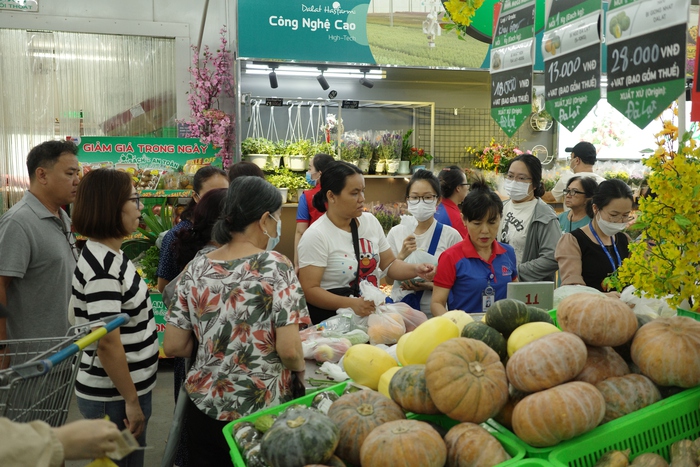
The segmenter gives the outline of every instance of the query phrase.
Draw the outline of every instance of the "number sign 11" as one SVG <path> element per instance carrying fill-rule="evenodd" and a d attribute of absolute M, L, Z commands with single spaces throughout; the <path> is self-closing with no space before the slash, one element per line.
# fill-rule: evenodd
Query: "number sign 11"
<path fill-rule="evenodd" d="M 519 300 L 530 306 L 538 307 L 547 311 L 552 309 L 553 305 L 554 282 L 544 281 L 540 282 L 512 282 L 508 284 L 507 291 L 507 298 Z"/>

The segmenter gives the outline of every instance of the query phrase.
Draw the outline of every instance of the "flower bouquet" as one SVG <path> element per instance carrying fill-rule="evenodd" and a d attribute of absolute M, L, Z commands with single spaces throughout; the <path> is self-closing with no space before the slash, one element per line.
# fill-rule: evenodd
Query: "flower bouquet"
<path fill-rule="evenodd" d="M 463 36 L 467 34 L 467 29 L 471 24 L 477 9 L 483 5 L 484 0 L 443 0 L 443 5 L 445 9 L 446 15 L 443 19 L 443 21 L 451 20 L 452 22 L 440 24 L 446 31 L 455 30 L 459 39 L 465 40 Z"/>
<path fill-rule="evenodd" d="M 474 157 L 473 166 L 485 172 L 491 171 L 500 174 L 506 174 L 509 161 L 524 152 L 519 150 L 513 140 L 508 140 L 503 143 L 497 143 L 494 137 L 487 146 L 483 148 L 467 147 L 466 152 Z"/>
<path fill-rule="evenodd" d="M 407 207 L 405 203 L 384 204 L 380 203 L 372 203 L 365 206 L 365 211 L 372 213 L 380 223 L 385 233 L 388 234 L 392 227 L 399 224 L 401 221 L 401 216 L 407 212 Z"/>

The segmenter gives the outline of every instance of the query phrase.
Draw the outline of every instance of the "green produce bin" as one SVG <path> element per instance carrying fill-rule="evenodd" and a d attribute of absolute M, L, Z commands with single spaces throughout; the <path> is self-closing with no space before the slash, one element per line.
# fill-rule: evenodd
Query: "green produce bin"
<path fill-rule="evenodd" d="M 602 455 L 611 450 L 631 450 L 631 459 L 643 453 L 657 453 L 669 461 L 670 447 L 675 442 L 684 439 L 696 440 L 700 435 L 700 387 L 696 387 L 668 398 L 621 418 L 600 426 L 592 431 L 556 446 L 549 456 L 549 461 L 556 467 L 593 467 Z"/>
<path fill-rule="evenodd" d="M 697 321 L 700 321 L 700 312 L 695 312 L 687 310 L 685 310 L 681 308 L 677 308 L 677 315 L 680 316 L 689 317 Z"/>
<path fill-rule="evenodd" d="M 269 408 L 231 422 L 224 427 L 223 432 L 225 438 L 230 448 L 230 452 L 233 463 L 235 467 L 246 467 L 245 461 L 234 440 L 233 431 L 235 425 L 239 423 L 248 422 L 254 422 L 259 416 L 270 414 L 276 415 L 282 412 L 289 406 L 293 404 L 301 404 L 310 406 L 314 398 L 318 393 L 331 390 L 341 396 L 347 384 L 347 381 L 333 386 L 329 388 L 319 390 L 300 398 L 275 407 Z M 498 467 L 511 467 L 515 465 L 525 457 L 525 451 L 522 446 L 522 443 L 512 439 L 497 432 L 492 428 L 486 424 L 481 425 L 498 439 L 511 457 L 511 459 L 498 465 Z M 406 418 L 433 422 L 444 428 L 448 429 L 460 423 L 443 415 L 424 415 L 408 413 Z M 542 466 L 531 466 L 534 467 L 544 467 Z"/>
<path fill-rule="evenodd" d="M 512 464 L 512 467 L 552 467 L 552 464 L 548 460 L 535 458 L 526 458 Z"/>

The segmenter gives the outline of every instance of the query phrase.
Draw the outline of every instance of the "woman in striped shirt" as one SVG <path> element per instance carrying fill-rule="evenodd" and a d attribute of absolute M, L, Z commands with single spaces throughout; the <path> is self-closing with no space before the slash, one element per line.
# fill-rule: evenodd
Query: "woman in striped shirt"
<path fill-rule="evenodd" d="M 88 238 L 75 269 L 72 293 L 76 324 L 83 324 L 125 312 L 132 317 L 129 322 L 99 340 L 96 351 L 86 349 L 82 357 L 76 383 L 77 404 L 83 416 L 89 419 L 109 417 L 121 429 L 128 428 L 141 445 L 145 445 L 147 424 L 151 413 L 151 393 L 155 386 L 158 357 L 158 339 L 150 297 L 146 285 L 131 262 L 120 249 L 123 239 L 137 229 L 143 206 L 128 174 L 110 169 L 98 169 L 87 174 L 78 186 L 72 219 L 75 229 Z M 143 466 L 143 450 L 138 450 L 118 462 L 119 466 Z"/>

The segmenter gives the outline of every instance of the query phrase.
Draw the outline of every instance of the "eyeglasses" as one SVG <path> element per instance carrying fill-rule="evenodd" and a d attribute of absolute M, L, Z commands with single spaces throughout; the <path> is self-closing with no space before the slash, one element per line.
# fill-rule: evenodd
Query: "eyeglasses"
<path fill-rule="evenodd" d="M 566 189 L 562 192 L 567 196 L 575 196 L 581 194 L 585 194 L 585 192 L 579 191 L 575 189 Z"/>
<path fill-rule="evenodd" d="M 132 197 L 127 200 L 133 201 L 136 203 L 137 207 L 139 207 L 141 202 L 140 201 L 141 198 L 139 194 L 138 193 L 133 197 Z"/>
<path fill-rule="evenodd" d="M 629 221 L 629 220 L 633 218 L 628 214 L 612 215 L 605 213 L 606 215 L 610 220 L 612 222 L 624 223 Z M 599 212 L 603 213 L 603 210 Z"/>
<path fill-rule="evenodd" d="M 76 262 L 77 262 L 80 256 L 80 252 L 76 244 L 75 234 L 62 228 L 63 233 L 67 240 L 70 248 Z"/>
<path fill-rule="evenodd" d="M 427 196 L 411 196 L 407 197 L 407 200 L 408 204 L 412 205 L 416 205 L 421 201 L 422 201 L 427 204 L 428 204 L 432 203 L 436 201 L 438 197 L 435 195 L 429 195 Z"/>
<path fill-rule="evenodd" d="M 520 175 L 516 176 L 516 175 L 512 173 L 508 173 L 506 177 L 509 180 L 515 180 L 519 182 L 525 182 L 525 183 L 529 182 L 533 179 L 522 175 Z"/>

